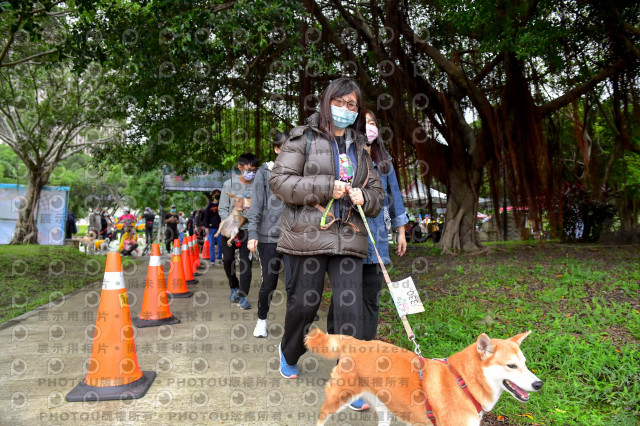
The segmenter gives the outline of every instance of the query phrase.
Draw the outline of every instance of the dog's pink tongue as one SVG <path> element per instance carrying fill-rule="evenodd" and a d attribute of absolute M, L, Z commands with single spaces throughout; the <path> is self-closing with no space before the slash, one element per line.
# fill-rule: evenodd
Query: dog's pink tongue
<path fill-rule="evenodd" d="M 525 391 L 518 387 L 515 383 L 511 382 L 509 382 L 512 387 L 523 399 L 527 399 L 529 398 L 529 394 Z"/>

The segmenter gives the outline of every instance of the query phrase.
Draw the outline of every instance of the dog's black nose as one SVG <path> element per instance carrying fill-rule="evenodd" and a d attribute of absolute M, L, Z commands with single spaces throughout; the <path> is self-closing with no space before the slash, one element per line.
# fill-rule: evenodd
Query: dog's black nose
<path fill-rule="evenodd" d="M 537 390 L 536 391 L 540 390 L 543 386 L 543 382 L 541 381 L 537 381 L 532 384 L 533 389 Z"/>

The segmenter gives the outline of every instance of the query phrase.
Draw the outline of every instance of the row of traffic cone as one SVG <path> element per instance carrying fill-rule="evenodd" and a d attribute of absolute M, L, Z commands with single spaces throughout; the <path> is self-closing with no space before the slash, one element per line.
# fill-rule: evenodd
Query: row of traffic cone
<path fill-rule="evenodd" d="M 92 351 L 86 378 L 65 396 L 68 402 L 115 400 L 122 399 L 136 399 L 144 396 L 155 379 L 156 373 L 152 371 L 141 371 L 139 367 L 120 254 L 116 252 L 108 253 L 98 312 L 102 313 L 96 321 Z M 194 237 L 186 237 L 181 249 L 180 240 L 174 239 L 168 284 L 165 284 L 164 273 L 161 262 L 159 244 L 152 244 L 151 252 L 141 312 L 140 316 L 132 320 L 135 327 L 146 327 L 180 323 L 179 319 L 172 315 L 169 308 L 168 297 L 186 298 L 194 294 L 187 289 L 186 271 L 194 284 L 193 275 L 200 263 L 197 244 Z"/>

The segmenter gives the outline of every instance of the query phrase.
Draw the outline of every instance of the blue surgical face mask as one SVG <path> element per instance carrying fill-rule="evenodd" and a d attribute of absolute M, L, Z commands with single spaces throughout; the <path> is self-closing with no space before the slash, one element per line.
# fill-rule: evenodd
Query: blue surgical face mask
<path fill-rule="evenodd" d="M 176 209 L 171 209 L 171 212 L 174 213 L 176 212 Z"/>
<path fill-rule="evenodd" d="M 243 174 L 244 179 L 248 181 L 250 181 L 254 179 L 256 172 L 254 171 L 244 171 Z"/>
<path fill-rule="evenodd" d="M 351 111 L 345 107 L 337 107 L 331 104 L 331 110 L 333 122 L 335 127 L 339 129 L 343 129 L 354 123 L 359 113 Z"/>

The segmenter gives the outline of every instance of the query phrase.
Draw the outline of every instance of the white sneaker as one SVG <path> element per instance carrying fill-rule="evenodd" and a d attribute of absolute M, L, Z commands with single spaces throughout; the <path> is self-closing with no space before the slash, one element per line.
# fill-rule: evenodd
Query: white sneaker
<path fill-rule="evenodd" d="M 267 336 L 267 320 L 258 319 L 255 327 L 253 333 L 254 337 L 262 338 L 266 338 Z"/>

